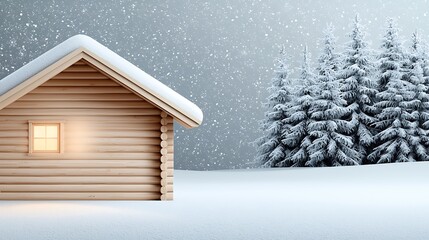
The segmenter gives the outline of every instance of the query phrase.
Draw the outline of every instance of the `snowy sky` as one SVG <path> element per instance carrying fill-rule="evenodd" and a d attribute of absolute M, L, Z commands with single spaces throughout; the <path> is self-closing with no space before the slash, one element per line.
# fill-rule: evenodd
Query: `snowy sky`
<path fill-rule="evenodd" d="M 86 1 L 38 1 L 0 0 L 0 78 L 4 77 L 34 58 L 71 36 L 80 33 L 89 35 L 196 103 L 203 109 L 205 116 L 204 124 L 196 129 L 188 130 L 176 125 L 175 167 L 181 169 L 198 169 L 202 170 L 251 167 L 255 151 L 250 143 L 261 134 L 258 130 L 258 121 L 262 119 L 264 111 L 262 104 L 267 95 L 266 89 L 272 76 L 273 61 L 281 44 L 285 45 L 291 57 L 290 64 L 293 70 L 298 66 L 303 45 L 307 44 L 314 58 L 318 56 L 319 47 L 318 42 L 327 23 L 332 22 L 336 28 L 340 48 L 346 42 L 352 17 L 358 12 L 368 31 L 367 38 L 375 49 L 379 46 L 386 18 L 393 17 L 397 20 L 402 38 L 406 41 L 414 30 L 418 29 L 424 39 L 429 39 L 429 2 L 421 1 L 341 0 L 322 1 L 246 0 L 224 0 L 202 1 L 193 0 L 161 1 Z"/>

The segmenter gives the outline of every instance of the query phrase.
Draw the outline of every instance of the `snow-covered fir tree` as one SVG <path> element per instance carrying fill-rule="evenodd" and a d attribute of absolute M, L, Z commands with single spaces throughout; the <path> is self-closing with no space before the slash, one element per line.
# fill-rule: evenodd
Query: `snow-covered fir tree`
<path fill-rule="evenodd" d="M 318 66 L 314 75 L 311 70 L 309 54 L 305 46 L 300 72 L 292 95 L 285 52 L 281 51 L 267 104 L 268 110 L 262 128 L 266 135 L 258 140 L 258 160 L 266 167 L 332 166 L 413 161 L 429 161 L 429 47 L 419 39 L 417 32 L 412 35 L 410 51 L 405 51 L 398 36 L 398 30 L 391 18 L 382 41 L 381 50 L 376 60 L 372 51 L 365 40 L 365 34 L 356 15 L 350 37 L 351 39 L 342 55 L 335 52 L 335 42 L 332 25 L 325 32 L 322 53 L 318 60 Z"/>
<path fill-rule="evenodd" d="M 352 138 L 346 135 L 350 133 L 349 121 L 343 120 L 350 111 L 345 106 L 346 102 L 342 97 L 339 90 L 338 73 L 339 68 L 338 55 L 334 52 L 335 38 L 333 34 L 333 28 L 330 24 L 325 32 L 323 51 L 318 61 L 317 78 L 318 83 L 315 92 L 316 94 L 310 111 L 311 121 L 308 126 L 310 136 L 313 140 L 308 148 L 310 153 L 309 160 L 305 165 L 314 167 L 323 166 L 354 165 L 359 164 L 359 153 L 354 149 Z"/>
<path fill-rule="evenodd" d="M 388 22 L 388 26 L 382 42 L 382 51 L 379 57 L 380 61 L 379 68 L 379 93 L 377 93 L 377 103 L 374 105 L 381 111 L 377 116 L 377 120 L 374 125 L 379 131 L 375 137 L 376 146 L 368 157 L 371 162 L 380 163 L 415 161 L 415 157 L 413 151 L 413 144 L 415 140 L 409 129 L 414 123 L 414 117 L 409 111 L 415 96 L 415 85 L 406 79 L 404 75 L 404 70 L 405 58 L 398 34 L 398 30 L 391 18 Z"/>
<path fill-rule="evenodd" d="M 429 46 L 427 42 L 423 41 L 420 40 L 420 49 L 422 56 L 422 65 L 423 73 L 426 83 L 427 86 L 429 86 L 429 65 Z"/>
<path fill-rule="evenodd" d="M 287 64 L 288 58 L 284 46 L 280 52 L 280 56 L 276 59 L 277 63 L 275 71 L 275 76 L 272 80 L 272 85 L 268 90 L 270 91 L 270 95 L 268 98 L 267 106 L 268 110 L 265 115 L 266 117 L 262 124 L 262 129 L 266 135 L 256 141 L 258 148 L 258 153 L 257 160 L 265 167 L 275 167 L 280 161 L 284 160 L 285 155 L 289 152 L 282 142 L 282 133 L 286 132 L 288 127 L 284 123 L 283 121 L 286 117 L 286 112 L 283 110 L 287 109 L 291 101 L 291 95 L 288 65 Z"/>
<path fill-rule="evenodd" d="M 429 144 L 428 140 L 429 120 L 429 97 L 428 92 L 427 77 L 424 76 L 425 60 L 425 56 L 421 42 L 416 30 L 412 36 L 411 47 L 406 59 L 406 62 L 404 66 L 405 73 L 402 77 L 410 83 L 414 91 L 413 97 L 408 101 L 403 102 L 411 115 L 410 123 L 408 131 L 410 138 L 410 143 L 415 160 L 420 161 L 425 161 L 429 160 L 428 150 Z"/>
<path fill-rule="evenodd" d="M 388 19 L 388 26 L 385 34 L 383 38 L 382 47 L 381 45 L 382 51 L 379 57 L 379 73 L 380 75 L 378 81 L 378 91 L 381 92 L 387 89 L 387 85 L 392 78 L 401 78 L 401 67 L 403 63 L 404 59 L 404 55 L 403 51 L 398 34 L 398 30 L 396 27 L 393 19 Z"/>
<path fill-rule="evenodd" d="M 310 56 L 306 45 L 303 52 L 303 62 L 300 71 L 300 75 L 298 81 L 298 86 L 291 106 L 286 111 L 288 112 L 288 116 L 284 121 L 284 123 L 291 127 L 283 134 L 283 139 L 282 141 L 286 147 L 290 149 L 284 160 L 277 164 L 282 167 L 288 166 L 299 167 L 304 167 L 309 158 L 309 147 L 311 143 L 311 139 L 308 130 L 308 126 L 311 121 L 309 111 L 313 101 L 315 81 L 310 65 Z"/>
<path fill-rule="evenodd" d="M 361 163 L 366 161 L 366 157 L 374 141 L 374 130 L 371 125 L 376 121 L 375 116 L 377 112 L 377 108 L 373 105 L 377 91 L 375 82 L 371 78 L 374 69 L 370 51 L 367 44 L 364 39 L 365 34 L 359 20 L 357 14 L 353 23 L 352 33 L 350 34 L 351 40 L 347 45 L 343 57 L 343 64 L 340 76 L 342 85 L 341 88 L 342 95 L 350 112 L 346 119 L 350 120 L 350 128 L 355 148 L 360 153 L 361 159 L 357 162 Z"/>

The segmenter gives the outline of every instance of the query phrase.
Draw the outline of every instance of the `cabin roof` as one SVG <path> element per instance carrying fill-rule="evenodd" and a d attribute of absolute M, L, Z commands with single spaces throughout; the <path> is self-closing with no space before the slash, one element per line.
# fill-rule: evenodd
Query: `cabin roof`
<path fill-rule="evenodd" d="M 75 35 L 51 49 L 11 74 L 0 80 L 0 109 L 1 109 L 24 94 L 29 92 L 34 88 L 43 83 L 43 81 L 36 83 L 36 78 L 40 78 L 41 73 L 59 62 L 72 55 L 77 59 L 81 56 L 90 63 L 97 62 L 98 66 L 105 66 L 112 74 L 128 81 L 128 84 L 133 84 L 143 98 L 149 97 L 150 102 L 172 115 L 180 123 L 186 127 L 195 127 L 201 124 L 203 118 L 203 114 L 200 108 L 184 97 L 128 61 L 93 39 L 85 35 Z M 62 71 L 75 62 L 69 62 L 69 64 L 62 64 Z M 29 85 L 28 81 L 35 81 L 36 84 Z M 15 92 L 21 92 L 17 95 Z"/>

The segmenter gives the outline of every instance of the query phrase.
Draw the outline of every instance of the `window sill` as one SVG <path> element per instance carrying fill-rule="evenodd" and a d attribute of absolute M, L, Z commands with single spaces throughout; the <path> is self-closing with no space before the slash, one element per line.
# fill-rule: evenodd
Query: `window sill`
<path fill-rule="evenodd" d="M 36 153 L 28 153 L 27 155 L 30 157 L 45 157 L 43 156 L 50 157 L 59 157 L 63 154 L 61 153 L 47 153 L 49 152 L 45 153 L 38 152 Z"/>

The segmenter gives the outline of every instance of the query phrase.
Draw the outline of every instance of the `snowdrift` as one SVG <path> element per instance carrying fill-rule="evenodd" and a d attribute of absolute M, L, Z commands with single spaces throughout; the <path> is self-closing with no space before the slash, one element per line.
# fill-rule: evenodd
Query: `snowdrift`
<path fill-rule="evenodd" d="M 107 201 L 0 201 L 0 230 L 2 239 L 81 239 L 247 239 L 316 239 L 320 240 L 347 239 L 379 240 L 384 239 L 427 239 L 429 232 L 427 225 L 429 218 L 429 162 L 327 168 L 238 170 L 203 172 L 185 171 L 176 171 L 175 200 L 171 202 Z"/>

